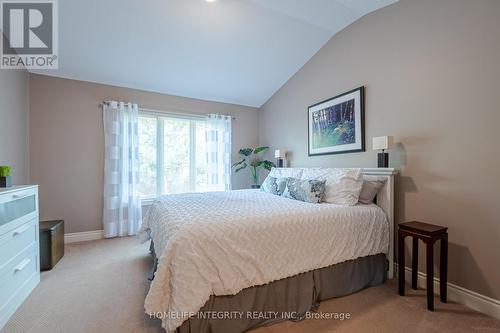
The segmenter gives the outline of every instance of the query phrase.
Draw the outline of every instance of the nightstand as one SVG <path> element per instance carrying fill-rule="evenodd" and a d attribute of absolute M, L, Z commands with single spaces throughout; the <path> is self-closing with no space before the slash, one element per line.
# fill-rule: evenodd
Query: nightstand
<path fill-rule="evenodd" d="M 436 241 L 440 239 L 440 301 L 446 303 L 447 301 L 447 266 L 448 238 L 447 227 L 440 226 L 421 222 L 414 221 L 412 222 L 400 223 L 398 226 L 398 263 L 399 295 L 404 296 L 405 288 L 405 251 L 404 240 L 407 235 L 413 238 L 412 249 L 412 288 L 417 290 L 418 254 L 418 239 L 422 240 L 426 245 L 427 291 L 427 306 L 430 311 L 434 311 L 434 277 L 433 246 Z"/>

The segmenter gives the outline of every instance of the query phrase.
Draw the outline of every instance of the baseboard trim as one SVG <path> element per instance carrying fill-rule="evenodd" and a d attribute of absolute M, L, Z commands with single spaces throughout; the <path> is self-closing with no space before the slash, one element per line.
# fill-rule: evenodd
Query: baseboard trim
<path fill-rule="evenodd" d="M 95 240 L 102 239 L 104 238 L 104 234 L 103 230 L 95 230 L 93 231 L 80 232 L 72 233 L 68 233 L 64 235 L 64 243 L 66 244 L 80 242 Z"/>
<path fill-rule="evenodd" d="M 448 282 L 447 285 L 448 300 L 462 304 L 474 310 L 491 316 L 500 319 L 500 301 L 454 284 Z M 426 289 L 426 274 L 419 271 L 417 275 L 417 286 L 422 289 Z M 405 266 L 405 281 L 411 284 L 411 268 Z M 439 295 L 439 279 L 435 277 L 434 280 L 434 292 Z M 396 268 L 395 272 L 398 272 L 396 264 Z"/>

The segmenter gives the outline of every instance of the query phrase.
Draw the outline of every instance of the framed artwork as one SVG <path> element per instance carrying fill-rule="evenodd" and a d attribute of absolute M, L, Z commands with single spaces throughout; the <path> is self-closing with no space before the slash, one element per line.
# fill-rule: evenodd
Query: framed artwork
<path fill-rule="evenodd" d="M 364 102 L 364 87 L 360 87 L 308 107 L 308 155 L 313 156 L 318 155 L 348 153 L 365 151 L 365 145 Z"/>

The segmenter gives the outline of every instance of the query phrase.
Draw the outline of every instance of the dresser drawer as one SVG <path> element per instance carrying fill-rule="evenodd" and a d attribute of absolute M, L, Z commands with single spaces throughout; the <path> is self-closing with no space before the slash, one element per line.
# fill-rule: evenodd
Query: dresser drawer
<path fill-rule="evenodd" d="M 30 188 L 22 189 L 4 193 L 0 193 L 0 236 L 9 230 L 10 230 L 33 219 L 38 217 L 38 192 L 36 187 L 32 187 Z"/>
<path fill-rule="evenodd" d="M 16 256 L 33 243 L 37 243 L 39 235 L 38 226 L 38 220 L 34 219 L 17 227 L 17 228 L 10 230 L 4 234 L 0 236 L 0 269 Z"/>
<path fill-rule="evenodd" d="M 23 251 L 6 265 L 0 269 L 0 281 L 3 281 L 0 285 L 0 312 L 2 312 L 7 305 L 15 298 L 17 294 L 24 286 L 29 281 L 35 276 L 38 278 L 39 274 L 39 266 L 38 261 L 39 261 L 37 244 L 34 243 Z"/>

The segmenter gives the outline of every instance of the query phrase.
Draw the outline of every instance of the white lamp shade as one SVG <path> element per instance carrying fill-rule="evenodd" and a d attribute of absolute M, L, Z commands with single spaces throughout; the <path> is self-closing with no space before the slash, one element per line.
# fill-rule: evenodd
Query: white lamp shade
<path fill-rule="evenodd" d="M 279 149 L 278 149 L 276 150 L 275 151 L 275 158 L 283 158 L 284 156 L 284 152 Z"/>
<path fill-rule="evenodd" d="M 373 137 L 372 142 L 372 149 L 375 150 L 383 150 L 392 148 L 394 145 L 394 140 L 393 136 L 383 136 L 379 137 Z"/>

